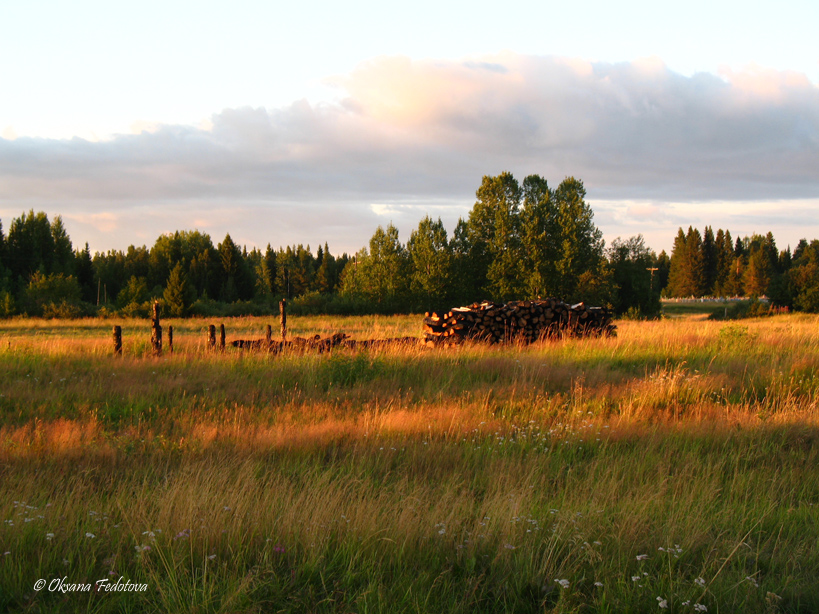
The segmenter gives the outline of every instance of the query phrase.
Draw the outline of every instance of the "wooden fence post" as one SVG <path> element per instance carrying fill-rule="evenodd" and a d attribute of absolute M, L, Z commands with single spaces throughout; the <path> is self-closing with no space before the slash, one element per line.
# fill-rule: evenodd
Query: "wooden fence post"
<path fill-rule="evenodd" d="M 168 349 L 170 353 L 173 353 L 173 326 L 169 326 L 168 329 Z"/>
<path fill-rule="evenodd" d="M 151 335 L 151 343 L 154 354 L 158 356 L 162 354 L 162 328 L 160 324 L 159 308 L 160 310 L 159 302 L 155 301 L 153 305 L 152 312 Z"/>
<path fill-rule="evenodd" d="M 286 299 L 282 299 L 280 302 L 280 314 L 281 332 L 282 342 L 286 342 L 286 331 L 287 333 L 286 324 Z"/>
<path fill-rule="evenodd" d="M 207 346 L 208 350 L 215 350 L 216 342 L 216 329 L 215 325 L 208 325 L 208 337 Z"/>
<path fill-rule="evenodd" d="M 272 344 L 272 329 L 271 325 L 267 325 L 266 328 L 265 339 L 266 343 L 268 346 Z"/>
<path fill-rule="evenodd" d="M 225 328 L 224 324 L 220 324 L 220 346 L 219 344 L 220 351 L 224 351 L 225 349 L 226 335 Z"/>
<path fill-rule="evenodd" d="M 114 356 L 122 356 L 122 333 L 121 326 L 117 325 L 113 327 L 113 334 Z"/>

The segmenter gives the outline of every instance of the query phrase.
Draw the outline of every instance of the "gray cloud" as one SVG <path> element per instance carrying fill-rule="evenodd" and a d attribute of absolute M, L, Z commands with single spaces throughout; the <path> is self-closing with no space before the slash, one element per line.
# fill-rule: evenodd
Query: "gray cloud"
<path fill-rule="evenodd" d="M 314 105 L 301 101 L 280 109 L 229 108 L 213 116 L 209 129 L 181 126 L 161 126 L 153 131 L 101 141 L 32 139 L 0 140 L 0 208 L 14 216 L 27 207 L 47 207 L 88 230 L 137 228 L 136 212 L 149 210 L 182 228 L 211 211 L 253 211 L 268 227 L 237 219 L 228 229 L 254 243 L 291 243 L 310 223 L 316 242 L 339 232 L 344 249 L 363 244 L 378 222 L 423 215 L 423 203 L 447 205 L 449 219 L 469 206 L 482 175 L 510 170 L 520 177 L 538 172 L 555 184 L 568 174 L 585 181 L 590 199 L 678 203 L 686 201 L 739 201 L 819 198 L 819 89 L 802 75 L 757 69 L 744 73 L 687 77 L 675 74 L 658 61 L 610 64 L 508 54 L 470 62 L 414 62 L 400 57 L 371 60 L 349 75 L 334 80 L 346 97 L 337 103 Z M 412 205 L 404 209 L 370 207 L 374 205 Z"/>

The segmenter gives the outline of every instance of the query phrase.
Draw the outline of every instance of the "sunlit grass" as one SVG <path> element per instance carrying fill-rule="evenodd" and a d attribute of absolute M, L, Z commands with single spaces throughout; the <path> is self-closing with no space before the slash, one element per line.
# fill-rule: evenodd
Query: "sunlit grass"
<path fill-rule="evenodd" d="M 0 322 L 0 520 L 0 609 L 44 611 L 539 611 L 570 612 L 674 611 L 810 612 L 819 609 L 815 580 L 819 572 L 819 444 L 819 319 L 811 316 L 788 316 L 729 323 L 698 321 L 619 322 L 618 338 L 551 341 L 530 346 L 467 346 L 446 350 L 413 348 L 278 355 L 234 350 L 206 352 L 206 321 L 173 321 L 175 353 L 151 357 L 145 321 L 123 322 L 124 357 L 111 356 L 110 322 Z M 292 335 L 346 333 L 357 339 L 421 335 L 418 317 L 378 318 L 288 318 Z M 121 576 L 150 586 L 145 593 L 126 595 L 59 595 L 31 588 L 38 578 L 96 579 Z M 262 338 L 269 318 L 226 319 L 228 338 Z"/>

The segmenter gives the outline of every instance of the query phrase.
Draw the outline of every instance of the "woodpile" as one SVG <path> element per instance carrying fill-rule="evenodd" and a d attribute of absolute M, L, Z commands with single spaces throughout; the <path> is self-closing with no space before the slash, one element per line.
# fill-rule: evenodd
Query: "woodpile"
<path fill-rule="evenodd" d="M 590 307 L 582 303 L 570 305 L 556 299 L 513 301 L 503 304 L 487 301 L 444 311 L 426 312 L 424 322 L 424 343 L 429 346 L 452 345 L 468 340 L 492 343 L 524 342 L 529 343 L 548 338 L 596 336 L 614 336 L 617 328 L 611 323 L 612 313 L 604 307 Z"/>

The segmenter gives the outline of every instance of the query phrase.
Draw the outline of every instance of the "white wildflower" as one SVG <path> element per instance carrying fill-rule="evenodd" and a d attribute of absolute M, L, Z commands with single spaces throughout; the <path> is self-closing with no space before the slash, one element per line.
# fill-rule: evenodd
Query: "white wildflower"
<path fill-rule="evenodd" d="M 594 581 L 594 586 L 598 587 L 602 587 L 604 586 L 602 582 L 596 581 L 595 583 Z"/>
<path fill-rule="evenodd" d="M 636 556 L 636 560 L 638 561 L 642 561 L 647 559 L 650 557 L 646 554 L 641 554 Z"/>
<path fill-rule="evenodd" d="M 701 587 L 705 587 L 706 582 L 703 578 L 699 577 L 695 579 L 695 583 Z"/>
<path fill-rule="evenodd" d="M 86 538 L 95 538 L 95 535 L 92 533 L 88 532 L 85 534 Z"/>
<path fill-rule="evenodd" d="M 657 599 L 659 608 L 663 609 L 667 609 L 668 608 L 668 604 L 667 600 L 659 596 L 655 599 Z"/>
<path fill-rule="evenodd" d="M 565 589 L 569 588 L 570 584 L 570 582 L 566 579 L 555 579 L 555 583 L 556 581 L 561 587 Z"/>

